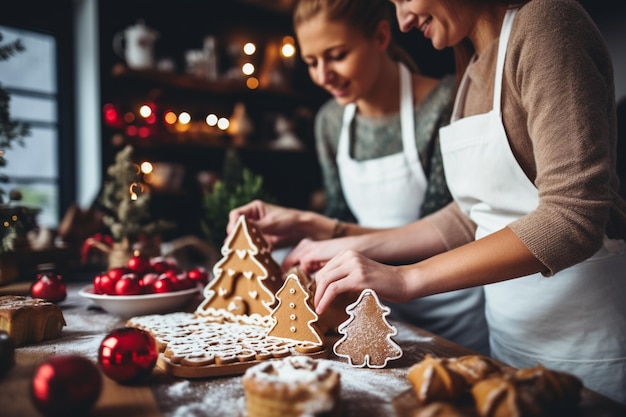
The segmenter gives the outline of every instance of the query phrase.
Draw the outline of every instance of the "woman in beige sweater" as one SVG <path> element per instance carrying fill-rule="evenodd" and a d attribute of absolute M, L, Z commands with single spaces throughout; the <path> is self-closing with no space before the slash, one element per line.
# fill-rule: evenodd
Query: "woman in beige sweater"
<path fill-rule="evenodd" d="M 484 285 L 492 355 L 518 368 L 537 364 L 574 373 L 590 388 L 626 403 L 626 242 L 626 202 L 618 195 L 619 181 L 616 172 L 616 117 L 612 63 L 599 31 L 576 0 L 499 1 L 495 0 L 394 0 L 401 30 L 418 29 L 439 49 L 454 46 L 461 80 L 450 125 L 440 131 L 446 178 L 455 202 L 440 211 L 407 226 L 378 233 L 323 242 L 304 241 L 285 259 L 285 267 L 296 264 L 309 271 L 317 269 L 315 304 L 321 314 L 338 293 L 373 288 L 381 298 L 400 301 L 461 288 Z"/>

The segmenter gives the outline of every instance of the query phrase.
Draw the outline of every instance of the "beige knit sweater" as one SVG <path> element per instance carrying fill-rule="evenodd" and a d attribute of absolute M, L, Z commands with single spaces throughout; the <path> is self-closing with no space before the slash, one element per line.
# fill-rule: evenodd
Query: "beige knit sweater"
<path fill-rule="evenodd" d="M 605 235 L 614 239 L 626 239 L 626 202 L 618 196 L 619 182 L 616 172 L 616 124 L 613 69 L 609 53 L 595 24 L 575 0 L 533 0 L 522 7 L 516 15 L 509 41 L 503 76 L 502 117 L 512 151 L 521 167 L 539 191 L 539 204 L 536 210 L 509 225 L 514 232 L 547 269 L 544 273 L 550 275 L 584 260 L 600 249 Z M 468 68 L 470 83 L 464 107 L 466 116 L 485 113 L 492 109 L 495 68 L 498 44 L 496 39 L 487 50 Z M 475 226 L 460 211 L 454 202 L 428 218 L 440 231 L 450 249 L 473 240 Z"/>

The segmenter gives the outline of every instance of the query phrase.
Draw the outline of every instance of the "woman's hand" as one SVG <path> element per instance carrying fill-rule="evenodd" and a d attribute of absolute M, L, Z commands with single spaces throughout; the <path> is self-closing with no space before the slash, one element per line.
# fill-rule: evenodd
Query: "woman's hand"
<path fill-rule="evenodd" d="M 298 219 L 301 211 L 270 204 L 259 200 L 254 201 L 230 211 L 229 216 L 229 222 L 227 226 L 227 233 L 230 234 L 233 230 L 240 216 L 244 215 L 249 222 L 254 222 L 266 239 L 273 247 L 278 248 L 294 245 L 304 237 L 304 233 L 298 225 Z"/>
<path fill-rule="evenodd" d="M 407 269 L 403 267 L 391 266 L 378 263 L 352 250 L 347 250 L 340 253 L 329 261 L 315 274 L 316 288 L 314 301 L 317 314 L 322 314 L 337 295 L 346 292 L 358 293 L 367 288 L 373 289 L 380 298 L 391 301 L 403 302 L 411 298 L 406 283 L 407 277 L 405 273 Z"/>
<path fill-rule="evenodd" d="M 239 217 L 244 214 L 248 221 L 254 222 L 269 243 L 275 248 L 287 247 L 295 245 L 305 238 L 320 239 L 328 239 L 331 235 L 336 221 L 317 213 L 288 208 L 267 203 L 260 200 L 255 200 L 247 204 L 232 210 L 229 214 L 229 222 L 227 226 L 227 233 L 230 234 L 234 228 Z"/>
<path fill-rule="evenodd" d="M 320 241 L 315 241 L 308 239 L 303 239 L 285 258 L 282 264 L 283 270 L 288 270 L 297 265 L 305 274 L 310 274 L 318 270 L 324 266 L 329 259 L 348 247 L 346 241 L 347 237 Z"/>

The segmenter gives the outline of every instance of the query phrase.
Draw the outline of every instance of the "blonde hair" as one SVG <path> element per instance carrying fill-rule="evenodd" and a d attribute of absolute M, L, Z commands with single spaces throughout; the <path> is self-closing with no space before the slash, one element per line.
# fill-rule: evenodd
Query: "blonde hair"
<path fill-rule="evenodd" d="M 364 36 L 369 37 L 374 34 L 380 21 L 385 20 L 391 24 L 392 6 L 388 0 L 297 0 L 293 15 L 293 24 L 295 29 L 302 24 L 323 13 L 328 21 L 342 22 L 352 28 L 361 32 Z M 389 45 L 387 52 L 394 61 L 402 62 L 414 73 L 419 72 L 419 68 L 407 52 L 392 40 Z"/>

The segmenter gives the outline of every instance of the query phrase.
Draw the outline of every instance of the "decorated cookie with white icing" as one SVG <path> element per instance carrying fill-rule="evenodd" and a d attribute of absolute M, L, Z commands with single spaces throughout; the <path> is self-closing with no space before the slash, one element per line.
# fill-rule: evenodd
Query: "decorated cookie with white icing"
<path fill-rule="evenodd" d="M 270 314 L 275 304 L 275 293 L 282 284 L 282 272 L 280 267 L 271 256 L 271 248 L 256 226 L 248 224 L 243 214 L 238 220 L 233 232 L 229 235 L 221 249 L 222 257 L 215 265 L 213 269 L 214 279 L 208 283 L 204 290 L 205 299 L 195 311 L 199 314 L 207 314 L 209 310 L 226 312 L 231 315 L 237 316 L 254 315 L 266 316 Z"/>
<path fill-rule="evenodd" d="M 346 311 L 350 317 L 338 327 L 338 332 L 344 336 L 338 340 L 333 347 L 335 354 L 348 359 L 350 365 L 357 367 L 382 368 L 386 366 L 388 361 L 400 358 L 403 353 L 402 349 L 393 341 L 392 336 L 397 335 L 397 329 L 386 320 L 386 316 L 390 313 L 390 309 L 381 304 L 375 292 L 371 289 L 364 289 L 355 302 L 346 307 Z"/>
<path fill-rule="evenodd" d="M 275 321 L 267 336 L 271 336 L 291 340 L 306 342 L 316 345 L 322 345 L 323 341 L 317 326 L 318 316 L 310 303 L 311 295 L 301 282 L 297 274 L 292 273 L 287 276 L 283 285 L 276 294 L 279 303 L 271 314 Z"/>

